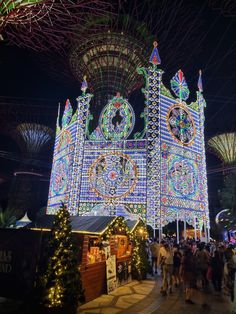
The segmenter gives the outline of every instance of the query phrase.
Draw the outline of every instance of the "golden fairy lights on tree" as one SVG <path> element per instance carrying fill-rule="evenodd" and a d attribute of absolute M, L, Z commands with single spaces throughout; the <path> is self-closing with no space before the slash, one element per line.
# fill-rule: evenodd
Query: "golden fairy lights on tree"
<path fill-rule="evenodd" d="M 148 236 L 146 225 L 140 220 L 137 226 L 132 234 L 133 247 L 132 258 L 132 278 L 139 280 L 145 279 L 147 274 L 150 270 L 146 248 L 146 240 Z"/>
<path fill-rule="evenodd" d="M 77 247 L 73 244 L 71 227 L 69 219 L 69 213 L 65 205 L 63 203 L 56 216 L 51 233 L 51 238 L 49 244 L 49 255 L 47 267 L 45 274 L 43 277 L 44 289 L 43 298 L 42 302 L 45 307 L 50 308 L 62 308 L 69 305 L 77 307 L 76 306 L 83 294 L 82 285 L 78 268 L 78 263 L 77 258 L 78 254 Z"/>

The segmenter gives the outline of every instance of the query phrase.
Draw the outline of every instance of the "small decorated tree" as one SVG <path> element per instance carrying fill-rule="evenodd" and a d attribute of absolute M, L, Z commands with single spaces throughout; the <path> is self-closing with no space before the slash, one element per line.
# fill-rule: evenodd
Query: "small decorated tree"
<path fill-rule="evenodd" d="M 77 247 L 73 244 L 71 227 L 69 219 L 69 214 L 65 205 L 62 203 L 61 207 L 56 216 L 53 226 L 49 243 L 49 252 L 47 268 L 43 278 L 43 298 L 42 303 L 44 307 L 53 309 L 64 308 L 69 306 L 76 307 L 80 298 L 82 297 L 83 293 L 81 280 L 77 262 L 78 252 Z"/>
<path fill-rule="evenodd" d="M 133 240 L 133 244 L 132 265 L 132 278 L 134 279 L 141 280 L 145 279 L 148 272 L 150 272 L 150 266 L 148 260 L 148 256 L 146 246 L 147 232 L 146 227 L 140 220 L 139 224 L 136 229 L 132 235 Z"/>

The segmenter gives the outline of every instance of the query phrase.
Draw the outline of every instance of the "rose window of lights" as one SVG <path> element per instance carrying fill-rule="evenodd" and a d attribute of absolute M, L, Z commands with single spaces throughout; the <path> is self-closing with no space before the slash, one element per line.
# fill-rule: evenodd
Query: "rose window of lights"
<path fill-rule="evenodd" d="M 182 144 L 187 146 L 192 145 L 194 140 L 195 134 L 196 133 L 193 119 L 190 113 L 184 107 L 179 104 L 171 107 L 168 113 L 167 118 L 167 122 L 168 128 L 171 134 L 175 141 Z"/>
<path fill-rule="evenodd" d="M 114 199 L 124 197 L 132 193 L 136 185 L 137 181 L 137 166 L 135 162 L 128 156 L 124 154 L 118 153 L 110 153 L 101 156 L 93 163 L 89 170 L 89 178 L 92 189 L 95 193 L 103 198 L 107 198 Z"/>

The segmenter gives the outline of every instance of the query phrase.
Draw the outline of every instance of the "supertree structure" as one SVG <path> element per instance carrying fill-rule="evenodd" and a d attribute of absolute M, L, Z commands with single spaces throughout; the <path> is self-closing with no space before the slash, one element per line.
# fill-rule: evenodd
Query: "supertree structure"
<path fill-rule="evenodd" d="M 31 123 L 21 123 L 15 128 L 16 139 L 19 145 L 23 151 L 29 154 L 37 154 L 41 152 L 49 143 L 53 137 L 53 131 L 47 126 L 41 124 Z"/>
<path fill-rule="evenodd" d="M 122 95 L 127 98 L 133 90 L 140 88 L 143 82 L 136 70 L 137 66 L 141 66 L 146 64 L 148 59 L 148 53 L 146 44 L 148 39 L 141 36 L 137 33 L 136 38 L 127 33 L 120 32 L 118 27 L 112 30 L 98 33 L 91 35 L 85 40 L 79 44 L 76 43 L 71 50 L 70 59 L 70 64 L 72 71 L 79 82 L 82 81 L 82 74 L 85 74 L 91 90 L 95 96 L 95 106 L 101 107 L 118 92 Z"/>
<path fill-rule="evenodd" d="M 64 55 L 54 55 L 44 56 L 46 63 L 45 69 L 50 75 L 66 82 L 67 85 L 69 81 L 77 82 L 78 89 L 86 74 L 89 88 L 94 95 L 92 102 L 95 107 L 105 103 L 118 92 L 125 97 L 129 96 L 131 92 L 140 87 L 144 81 L 137 73 L 135 69 L 141 65 L 146 66 L 150 52 L 148 47 L 151 47 L 153 41 L 157 36 L 159 45 L 163 44 L 161 54 L 165 60 L 168 70 L 175 71 L 176 63 L 181 63 L 186 60 L 186 56 L 190 45 L 185 45 L 186 41 L 190 43 L 200 37 L 200 24 L 190 27 L 188 32 L 183 36 L 183 32 L 191 23 L 195 14 L 192 6 L 180 4 L 179 1 L 160 1 L 156 2 L 147 0 L 143 1 L 131 0 L 133 1 L 118 1 L 116 7 L 114 4 L 110 14 L 104 18 L 94 18 L 75 30 L 73 40 Z"/>
<path fill-rule="evenodd" d="M 209 5 L 213 10 L 217 10 L 221 12 L 219 13 L 226 17 L 234 17 L 236 14 L 236 2 L 232 0 L 226 1 L 221 1 L 211 0 L 209 1 Z"/>
<path fill-rule="evenodd" d="M 235 172 L 236 166 L 236 135 L 235 131 L 230 133 L 225 133 L 214 136 L 208 140 L 209 151 L 214 153 L 222 162 L 222 166 L 212 171 L 211 173 L 222 172 L 223 184 L 222 188 L 218 194 L 220 201 L 220 203 L 223 209 L 216 216 L 216 225 L 219 227 L 229 231 L 231 230 L 235 230 L 235 204 L 236 180 Z"/>
<path fill-rule="evenodd" d="M 218 135 L 214 136 L 208 140 L 208 146 L 210 147 L 210 151 L 214 152 L 217 156 L 217 157 L 221 159 L 223 166 L 226 166 L 231 165 L 236 163 L 236 132 L 231 132 L 233 133 L 225 133 Z"/>
<path fill-rule="evenodd" d="M 0 96 L 0 133 L 5 133 L 9 134 L 20 124 L 25 122 L 29 123 L 44 124 L 52 128 L 54 127 L 53 121 L 57 114 L 57 109 L 55 106 L 55 100 L 35 98 L 10 97 L 6 96 Z"/>
<path fill-rule="evenodd" d="M 104 0 L 47 0 L 20 0 L 16 1 L 12 0 L 0 0 L 0 32 L 2 39 L 6 39 L 11 44 L 17 45 L 21 47 L 26 47 L 37 50 L 48 50 L 52 49 L 61 51 L 70 41 L 74 34 L 74 29 L 84 24 L 89 19 L 91 15 L 98 17 L 104 16 L 110 6 L 108 1 Z"/>
<path fill-rule="evenodd" d="M 43 147 L 54 135 L 52 129 L 54 126 L 52 122 L 58 112 L 54 105 L 54 101 L 42 99 L 29 99 L 4 97 L 0 97 L 0 133 L 4 134 L 13 138 L 19 146 L 22 152 L 24 152 L 24 156 L 34 155 L 35 158 L 40 153 Z"/>
<path fill-rule="evenodd" d="M 11 137 L 19 146 L 19 152 L 0 151 L 1 165 L 0 171 L 7 174 L 10 184 L 6 193 L 8 200 L 8 206 L 12 208 L 17 208 L 20 217 L 27 210 L 31 217 L 35 216 L 36 212 L 40 208 L 46 203 L 48 184 L 48 173 L 50 166 L 49 160 L 50 156 L 50 142 L 54 136 L 52 129 L 54 124 L 52 122 L 56 115 L 57 110 L 50 102 L 45 100 L 21 99 L 12 99 L 5 97 L 0 97 L 0 132 L 5 136 Z M 7 165 L 10 159 L 12 166 L 5 169 L 3 165 Z"/>

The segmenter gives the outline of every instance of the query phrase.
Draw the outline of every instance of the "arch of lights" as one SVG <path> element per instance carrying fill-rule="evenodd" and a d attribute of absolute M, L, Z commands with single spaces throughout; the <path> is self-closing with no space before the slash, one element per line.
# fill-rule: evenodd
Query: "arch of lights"
<path fill-rule="evenodd" d="M 204 113 L 205 101 L 200 86 L 195 102 L 188 103 L 189 90 L 182 71 L 178 71 L 171 81 L 172 92 L 165 87 L 162 82 L 163 71 L 159 67 L 161 60 L 155 43 L 148 68 L 139 68 L 138 73 L 143 75 L 146 83 L 142 90 L 145 95 L 145 105 L 141 116 L 144 120 L 144 130 L 138 133 L 132 133 L 135 123 L 134 112 L 127 99 L 123 98 L 119 93 L 108 102 L 101 112 L 98 125 L 93 131 L 89 133 L 89 123 L 92 118 L 88 108 L 92 95 L 86 92 L 87 84 L 85 79 L 82 88 L 83 93 L 78 99 L 78 108 L 74 114 L 70 102 L 67 102 L 61 123 L 58 119 L 47 212 L 51 214 L 56 212 L 61 201 L 66 203 L 71 215 L 91 215 L 95 214 L 123 215 L 127 217 L 140 217 L 154 228 L 159 229 L 170 222 L 176 220 L 183 220 L 197 228 L 206 227 L 209 231 L 209 218 L 204 137 Z"/>

